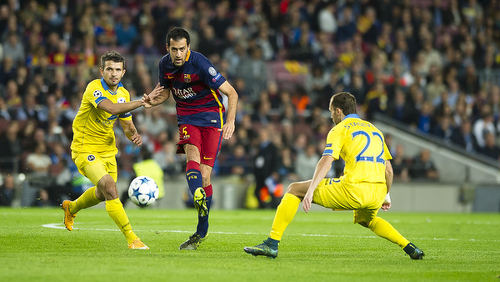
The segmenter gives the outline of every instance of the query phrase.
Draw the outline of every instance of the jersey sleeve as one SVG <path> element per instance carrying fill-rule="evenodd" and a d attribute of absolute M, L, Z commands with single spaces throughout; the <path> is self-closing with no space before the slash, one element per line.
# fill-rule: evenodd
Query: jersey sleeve
<path fill-rule="evenodd" d="M 385 142 L 384 143 L 384 159 L 387 160 L 391 160 L 392 158 L 392 156 Z"/>
<path fill-rule="evenodd" d="M 201 80 L 212 89 L 218 89 L 226 80 L 222 74 L 218 72 L 209 60 L 205 57 L 201 55 L 200 54 L 197 61 Z"/>
<path fill-rule="evenodd" d="M 132 118 L 132 116 L 130 112 L 126 112 L 119 115 L 120 120 L 131 120 Z M 130 93 L 127 91 L 125 91 L 125 96 L 124 94 L 125 101 L 126 103 L 130 102 Z"/>
<path fill-rule="evenodd" d="M 86 101 L 87 101 L 92 104 L 94 108 L 97 108 L 97 105 L 104 100 L 108 98 L 106 97 L 105 97 L 101 91 L 101 90 L 91 87 L 91 84 L 89 84 L 89 85 L 85 91 L 83 96 L 83 100 Z"/>
<path fill-rule="evenodd" d="M 158 65 L 159 73 L 159 80 L 160 85 L 166 88 L 167 88 L 167 80 L 164 76 L 164 68 L 165 70 L 164 63 L 165 59 L 161 59 Z"/>
<path fill-rule="evenodd" d="M 331 129 L 327 136 L 326 144 L 322 156 L 332 156 L 335 160 L 339 159 L 340 151 L 343 145 L 343 127 L 335 126 L 335 127 Z"/>

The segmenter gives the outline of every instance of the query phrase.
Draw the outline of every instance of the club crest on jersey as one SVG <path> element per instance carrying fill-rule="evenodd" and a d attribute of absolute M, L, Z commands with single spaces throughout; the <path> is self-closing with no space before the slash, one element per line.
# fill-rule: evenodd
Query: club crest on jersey
<path fill-rule="evenodd" d="M 191 82 L 191 74 L 184 74 L 184 82 L 187 83 Z"/>
<path fill-rule="evenodd" d="M 208 71 L 211 76 L 216 76 L 217 74 L 217 72 L 214 67 L 209 67 Z"/>
<path fill-rule="evenodd" d="M 93 92 L 93 96 L 96 98 L 97 98 L 102 96 L 102 92 L 98 90 L 96 90 Z"/>
<path fill-rule="evenodd" d="M 87 159 L 89 160 L 87 161 L 94 161 L 95 160 L 95 156 L 93 155 L 88 155 Z"/>
<path fill-rule="evenodd" d="M 117 99 L 117 103 L 125 103 L 125 98 L 123 97 L 121 97 Z"/>

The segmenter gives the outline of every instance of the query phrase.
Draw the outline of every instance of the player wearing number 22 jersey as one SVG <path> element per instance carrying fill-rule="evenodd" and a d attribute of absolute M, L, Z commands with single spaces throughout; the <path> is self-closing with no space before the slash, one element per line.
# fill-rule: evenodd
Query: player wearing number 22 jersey
<path fill-rule="evenodd" d="M 304 211 L 308 212 L 313 202 L 324 207 L 336 210 L 354 210 L 354 222 L 368 228 L 378 235 L 402 247 L 405 252 L 413 259 L 421 259 L 424 253 L 400 234 L 391 224 L 376 215 L 381 207 L 385 210 L 390 209 L 390 202 L 389 191 L 391 187 L 393 174 L 390 162 L 391 156 L 385 143 L 383 134 L 370 122 L 362 120 L 356 113 L 356 99 L 351 93 L 341 92 L 332 96 L 330 103 L 331 116 L 336 125 L 330 131 L 327 137 L 326 144 L 322 157 L 318 163 L 312 180 L 294 183 L 290 185 L 277 210 L 268 239 L 256 246 L 244 248 L 245 252 L 255 255 L 263 255 L 271 257 L 276 257 L 278 253 L 278 245 L 286 228 L 293 218 L 302 199 Z M 324 178 L 331 167 L 332 162 L 341 158 L 345 161 L 345 166 L 343 176 L 339 178 Z"/>

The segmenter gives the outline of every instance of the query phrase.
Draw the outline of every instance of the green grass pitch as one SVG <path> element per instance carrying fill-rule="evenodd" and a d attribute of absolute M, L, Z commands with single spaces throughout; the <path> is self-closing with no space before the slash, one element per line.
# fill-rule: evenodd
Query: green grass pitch
<path fill-rule="evenodd" d="M 195 251 L 179 251 L 178 246 L 195 230 L 195 210 L 128 209 L 128 214 L 135 231 L 152 250 L 128 250 L 125 240 L 105 211 L 103 206 L 91 209 L 80 211 L 75 222 L 75 231 L 69 232 L 62 228 L 63 212 L 59 209 L 0 209 L 0 281 L 177 281 L 403 281 L 500 281 L 500 214 L 437 214 L 380 212 L 381 216 L 389 221 L 405 236 L 425 251 L 426 255 L 422 261 L 411 261 L 398 246 L 373 235 L 368 229 L 352 224 L 352 212 L 313 211 L 307 214 L 299 210 L 294 220 L 285 232 L 277 259 L 250 256 L 242 251 L 243 247 L 257 244 L 267 237 L 275 211 L 224 211 L 218 210 L 212 211 L 210 232 L 207 240 Z"/>

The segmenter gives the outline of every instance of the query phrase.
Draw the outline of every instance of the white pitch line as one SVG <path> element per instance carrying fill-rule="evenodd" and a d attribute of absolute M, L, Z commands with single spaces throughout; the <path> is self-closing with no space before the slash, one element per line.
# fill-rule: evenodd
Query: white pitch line
<path fill-rule="evenodd" d="M 302 234 L 289 234 L 288 236 L 318 237 L 343 238 L 352 238 L 369 239 L 378 238 L 378 236 L 368 235 L 358 235 L 354 236 L 352 235 L 330 234 L 316 234 L 304 233 Z M 457 241 L 480 242 L 500 242 L 500 240 L 495 239 L 481 240 L 472 238 L 468 239 L 448 238 L 440 238 L 435 237 L 431 238 L 412 238 L 415 240 L 447 241 Z M 211 231 L 210 234 L 235 235 L 263 235 L 262 233 L 248 232 L 231 232 L 215 231 Z M 182 230 L 138 230 L 133 231 L 142 232 L 149 232 L 172 233 L 192 233 L 192 231 Z M 74 227 L 73 230 L 105 231 L 110 231 L 114 232 L 121 231 L 117 229 L 97 228 L 80 228 Z M 60 229 L 64 230 L 65 228 L 63 223 L 50 223 L 42 225 L 42 227 L 54 229 Z"/>

